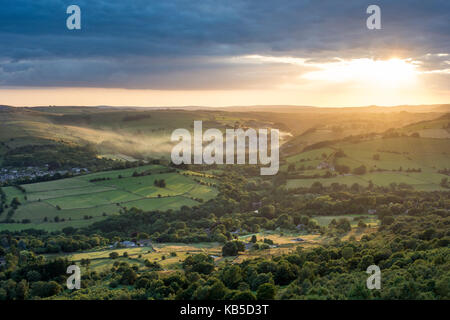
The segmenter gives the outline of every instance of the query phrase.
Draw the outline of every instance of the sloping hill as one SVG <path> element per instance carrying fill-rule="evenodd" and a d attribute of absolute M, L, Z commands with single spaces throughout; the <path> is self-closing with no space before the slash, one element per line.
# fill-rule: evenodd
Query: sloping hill
<path fill-rule="evenodd" d="M 213 198 L 217 195 L 216 182 L 214 176 L 186 171 L 176 172 L 172 169 L 159 165 L 150 165 L 135 168 L 102 172 L 70 178 L 24 185 L 20 187 L 8 187 L 2 188 L 6 195 L 6 204 L 11 203 L 15 197 L 21 203 L 14 212 L 10 215 L 8 207 L 0 216 L 0 230 L 16 230 L 29 229 L 60 230 L 68 226 L 81 227 L 106 219 L 110 215 L 118 214 L 122 208 L 137 208 L 145 211 L 177 209 L 183 206 L 194 206 Z M 160 187 L 155 185 L 155 180 L 164 180 L 166 186 Z"/>
<path fill-rule="evenodd" d="M 450 166 L 450 139 L 403 136 L 388 136 L 376 135 L 369 138 L 353 139 L 345 139 L 293 155 L 287 158 L 287 163 L 282 169 L 288 172 L 287 188 L 310 187 L 316 180 L 325 185 L 336 183 L 351 185 L 355 183 L 367 186 L 370 182 L 379 186 L 390 186 L 393 182 L 397 185 L 401 183 L 412 186 L 417 190 L 446 190 L 441 184 L 442 180 L 449 177 L 444 173 Z M 364 167 L 363 173 L 357 172 L 360 167 Z"/>

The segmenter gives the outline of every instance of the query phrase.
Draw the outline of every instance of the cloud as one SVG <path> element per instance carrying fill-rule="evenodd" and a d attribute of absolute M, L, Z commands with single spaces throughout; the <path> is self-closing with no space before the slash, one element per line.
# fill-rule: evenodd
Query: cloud
<path fill-rule="evenodd" d="M 139 88 L 154 89 L 208 89 L 263 88 L 285 81 L 300 71 L 300 66 L 289 66 L 275 62 L 258 65 L 247 63 L 238 64 L 232 61 L 233 57 L 255 55 L 279 57 L 286 56 L 317 62 L 331 61 L 337 57 L 344 59 L 369 58 L 389 58 L 393 55 L 422 61 L 424 70 L 443 69 L 448 58 L 435 56 L 439 53 L 450 53 L 450 2 L 446 0 L 376 1 L 382 11 L 382 30 L 372 31 L 365 27 L 366 9 L 373 1 L 347 0 L 302 1 L 208 0 L 195 1 L 189 0 L 132 0 L 128 1 L 112 0 L 89 1 L 85 0 L 17 0 L 3 3 L 0 12 L 0 86 L 63 86 Z M 66 7 L 71 4 L 80 5 L 82 12 L 82 31 L 66 30 Z"/>

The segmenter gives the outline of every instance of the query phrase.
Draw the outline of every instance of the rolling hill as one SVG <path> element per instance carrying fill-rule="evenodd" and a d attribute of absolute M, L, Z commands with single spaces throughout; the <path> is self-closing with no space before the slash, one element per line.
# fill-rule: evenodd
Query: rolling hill
<path fill-rule="evenodd" d="M 23 185 L 19 188 L 13 186 L 2 188 L 6 195 L 6 203 L 9 204 L 15 198 L 19 199 L 20 204 L 11 217 L 9 223 L 0 223 L 0 230 L 20 230 L 27 229 L 60 230 L 66 227 L 82 227 L 107 218 L 107 216 L 119 214 L 121 209 L 134 207 L 145 211 L 177 209 L 183 206 L 194 206 L 213 198 L 217 195 L 214 176 L 187 171 L 179 171 L 159 165 L 148 165 L 135 168 L 102 172 L 79 176 L 71 178 Z M 165 180 L 166 187 L 155 186 L 155 180 Z M 0 218 L 4 221 L 6 214 L 6 210 Z"/>

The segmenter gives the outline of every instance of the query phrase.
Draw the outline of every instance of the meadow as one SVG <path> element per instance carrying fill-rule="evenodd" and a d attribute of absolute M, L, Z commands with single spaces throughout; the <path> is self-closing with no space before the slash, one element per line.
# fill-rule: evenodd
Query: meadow
<path fill-rule="evenodd" d="M 346 174 L 338 174 L 329 178 L 310 178 L 306 179 L 288 178 L 286 185 L 289 188 L 310 187 L 316 180 L 326 186 L 336 183 L 345 184 L 349 186 L 355 183 L 366 186 L 371 182 L 377 186 L 387 187 L 394 183 L 398 185 L 402 183 L 412 186 L 416 190 L 428 191 L 439 190 L 445 190 L 440 184 L 441 180 L 447 176 L 437 172 L 448 167 L 450 162 L 450 140 L 446 139 L 407 137 L 383 138 L 377 137 L 372 139 L 355 142 L 348 141 L 338 142 L 326 147 L 305 151 L 287 158 L 287 164 L 283 167 L 286 171 L 288 164 L 295 164 L 295 171 L 302 167 L 312 166 L 314 169 L 299 171 L 305 175 L 317 174 L 321 176 L 329 169 L 318 167 L 320 163 L 326 162 L 334 166 L 343 165 L 349 167 L 350 172 Z M 367 168 L 366 174 L 355 174 L 351 171 L 363 165 Z M 333 152 L 342 151 L 344 156 L 333 159 Z"/>
<path fill-rule="evenodd" d="M 38 183 L 22 185 L 24 192 L 15 187 L 7 187 L 3 188 L 7 198 L 7 203 L 11 202 L 13 198 L 17 197 L 21 203 L 12 217 L 17 223 L 0 224 L 0 230 L 20 230 L 33 228 L 50 231 L 59 230 L 69 226 L 76 227 L 82 227 L 104 219 L 111 215 L 118 214 L 122 208 L 137 208 L 145 211 L 177 209 L 183 206 L 194 206 L 213 198 L 217 195 L 217 190 L 212 186 L 214 179 L 212 175 L 201 174 L 188 171 L 169 172 L 168 168 L 160 165 L 147 165 L 136 168 L 95 173 L 70 178 Z M 167 186 L 162 188 L 154 185 L 155 180 L 164 180 Z M 135 172 L 139 174 L 145 172 L 144 176 L 132 176 Z M 199 184 L 200 179 L 204 179 L 205 183 Z"/>
<path fill-rule="evenodd" d="M 148 269 L 145 265 L 145 261 L 156 262 L 163 268 L 162 272 L 177 270 L 181 270 L 181 264 L 189 255 L 201 253 L 205 253 L 217 256 L 221 256 L 221 244 L 213 242 L 206 243 L 185 244 L 181 243 L 156 243 L 151 246 L 130 248 L 100 248 L 95 250 L 78 253 L 61 255 L 61 254 L 56 255 L 50 254 L 45 256 L 50 259 L 57 256 L 66 258 L 80 265 L 82 259 L 90 259 L 89 270 L 102 271 L 110 269 L 116 261 L 121 262 L 126 262 L 133 265 L 137 265 L 142 270 Z M 114 259 L 109 258 L 112 252 L 118 253 L 118 258 Z"/>

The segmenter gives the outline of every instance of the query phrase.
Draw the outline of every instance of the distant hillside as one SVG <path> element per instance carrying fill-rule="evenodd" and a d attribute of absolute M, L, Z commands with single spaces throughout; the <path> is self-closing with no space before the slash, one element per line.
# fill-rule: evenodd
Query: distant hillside
<path fill-rule="evenodd" d="M 417 190 L 448 190 L 441 184 L 444 179 L 448 178 L 450 159 L 450 139 L 441 139 L 401 136 L 391 135 L 375 135 L 364 138 L 348 138 L 340 141 L 318 144 L 316 148 L 311 148 L 287 158 L 282 170 L 286 173 L 287 180 L 285 185 L 289 188 L 309 187 L 315 182 L 319 182 L 323 185 L 344 184 L 349 187 L 355 184 L 367 186 L 371 183 L 380 187 L 393 188 L 393 186 L 410 186 Z"/>
<path fill-rule="evenodd" d="M 427 121 L 421 121 L 417 123 L 412 124 L 405 127 L 399 131 L 410 134 L 415 133 L 419 134 L 422 137 L 444 139 L 450 138 L 450 113 L 448 113 L 436 119 Z"/>
<path fill-rule="evenodd" d="M 237 112 L 267 112 L 290 113 L 306 113 L 310 112 L 321 113 L 332 113 L 339 112 L 350 113 L 359 112 L 382 113 L 410 112 L 415 113 L 421 113 L 432 112 L 443 113 L 450 112 L 450 104 L 440 104 L 436 105 L 405 105 L 389 107 L 375 106 L 349 107 L 340 107 L 332 108 L 308 106 L 280 105 L 254 106 L 235 106 L 223 108 L 219 108 L 222 110 Z"/>
<path fill-rule="evenodd" d="M 443 110 L 449 109 L 450 105 L 433 105 L 429 106 L 370 107 L 352 108 L 322 108 L 303 106 L 259 106 L 220 108 L 191 107 L 171 109 L 167 108 L 110 107 L 106 106 L 94 107 L 70 106 L 59 107 L 55 106 L 39 107 L 0 107 L 0 160 L 5 153 L 17 148 L 29 146 L 59 144 L 79 146 L 93 145 L 98 154 L 114 158 L 118 155 L 138 159 L 168 157 L 173 144 L 169 141 L 172 131 L 179 128 L 192 129 L 194 120 L 202 120 L 204 129 L 215 128 L 222 130 L 229 128 L 276 128 L 283 132 L 283 153 L 295 154 L 312 144 L 322 141 L 341 139 L 346 137 L 373 132 L 380 133 L 392 128 L 397 129 L 423 121 L 430 121 L 444 115 Z M 445 137 L 443 128 L 420 128 L 423 136 L 434 137 L 438 135 Z M 416 130 L 412 127 L 404 131 L 409 134 Z"/>

